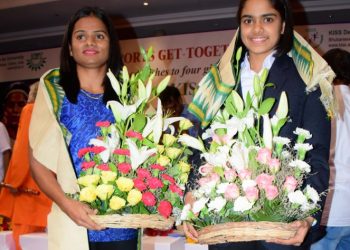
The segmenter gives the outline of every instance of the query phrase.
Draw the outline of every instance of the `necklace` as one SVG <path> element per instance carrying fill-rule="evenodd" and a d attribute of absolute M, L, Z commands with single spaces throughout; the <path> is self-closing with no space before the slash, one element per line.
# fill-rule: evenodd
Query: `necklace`
<path fill-rule="evenodd" d="M 100 94 L 92 94 L 88 92 L 83 89 L 81 89 L 81 92 L 86 96 L 91 99 L 99 100 L 103 95 L 102 93 Z"/>

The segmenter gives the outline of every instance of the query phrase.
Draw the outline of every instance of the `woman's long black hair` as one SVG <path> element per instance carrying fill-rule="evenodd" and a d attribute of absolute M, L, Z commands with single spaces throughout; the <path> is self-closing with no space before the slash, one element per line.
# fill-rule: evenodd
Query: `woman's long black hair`
<path fill-rule="evenodd" d="M 80 90 L 80 83 L 78 78 L 75 59 L 70 54 L 70 48 L 72 39 L 72 35 L 75 23 L 80 19 L 84 17 L 94 16 L 102 21 L 106 27 L 109 37 L 109 56 L 107 62 L 107 69 L 110 68 L 113 73 L 118 77 L 123 65 L 122 63 L 121 54 L 119 46 L 119 41 L 115 32 L 115 29 L 112 22 L 104 11 L 97 7 L 84 7 L 76 12 L 72 17 L 68 24 L 63 41 L 60 58 L 60 84 L 64 90 L 68 100 L 72 103 L 77 103 L 77 96 Z M 106 101 L 118 99 L 107 76 L 105 76 L 103 83 L 104 91 L 103 100 L 106 104 Z"/>

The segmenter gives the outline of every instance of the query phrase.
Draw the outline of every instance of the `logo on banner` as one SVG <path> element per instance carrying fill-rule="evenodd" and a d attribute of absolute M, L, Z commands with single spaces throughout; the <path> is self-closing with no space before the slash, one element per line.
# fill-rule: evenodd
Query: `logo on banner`
<path fill-rule="evenodd" d="M 27 59 L 27 63 L 26 63 L 29 69 L 31 69 L 33 71 L 37 71 L 41 69 L 46 64 L 47 58 L 45 57 L 43 57 L 43 52 L 37 52 L 35 53 L 31 53 L 31 55 L 29 59 Z"/>
<path fill-rule="evenodd" d="M 323 34 L 320 34 L 317 30 L 316 28 L 312 29 L 309 29 L 308 32 L 308 41 L 314 48 L 318 48 L 323 42 Z"/>

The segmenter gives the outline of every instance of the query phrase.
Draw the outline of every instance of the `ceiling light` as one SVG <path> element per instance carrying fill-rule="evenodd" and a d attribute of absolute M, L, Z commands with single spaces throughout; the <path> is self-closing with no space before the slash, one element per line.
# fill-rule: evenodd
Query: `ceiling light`
<path fill-rule="evenodd" d="M 144 6 L 148 6 L 149 4 L 147 0 L 144 0 L 143 4 Z"/>

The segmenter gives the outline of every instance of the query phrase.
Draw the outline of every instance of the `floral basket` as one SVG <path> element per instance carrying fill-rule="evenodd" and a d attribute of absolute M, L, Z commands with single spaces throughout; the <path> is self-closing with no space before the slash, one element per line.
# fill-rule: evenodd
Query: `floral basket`
<path fill-rule="evenodd" d="M 155 214 L 149 214 L 151 215 L 143 214 L 126 214 L 122 215 L 116 214 L 112 214 L 110 215 L 92 215 L 90 216 L 95 222 L 104 227 L 113 228 L 149 228 L 161 230 L 168 230 L 172 228 L 175 222 L 173 217 L 164 218 L 163 216 Z"/>
<path fill-rule="evenodd" d="M 288 239 L 292 237 L 296 234 L 296 230 L 291 228 L 288 223 L 276 222 L 265 222 L 262 221 L 258 222 L 231 222 L 208 226 L 202 229 L 197 233 L 199 234 L 198 241 L 201 244 L 215 244 L 229 242 L 256 241 L 255 240 L 271 240 L 275 238 Z"/>

